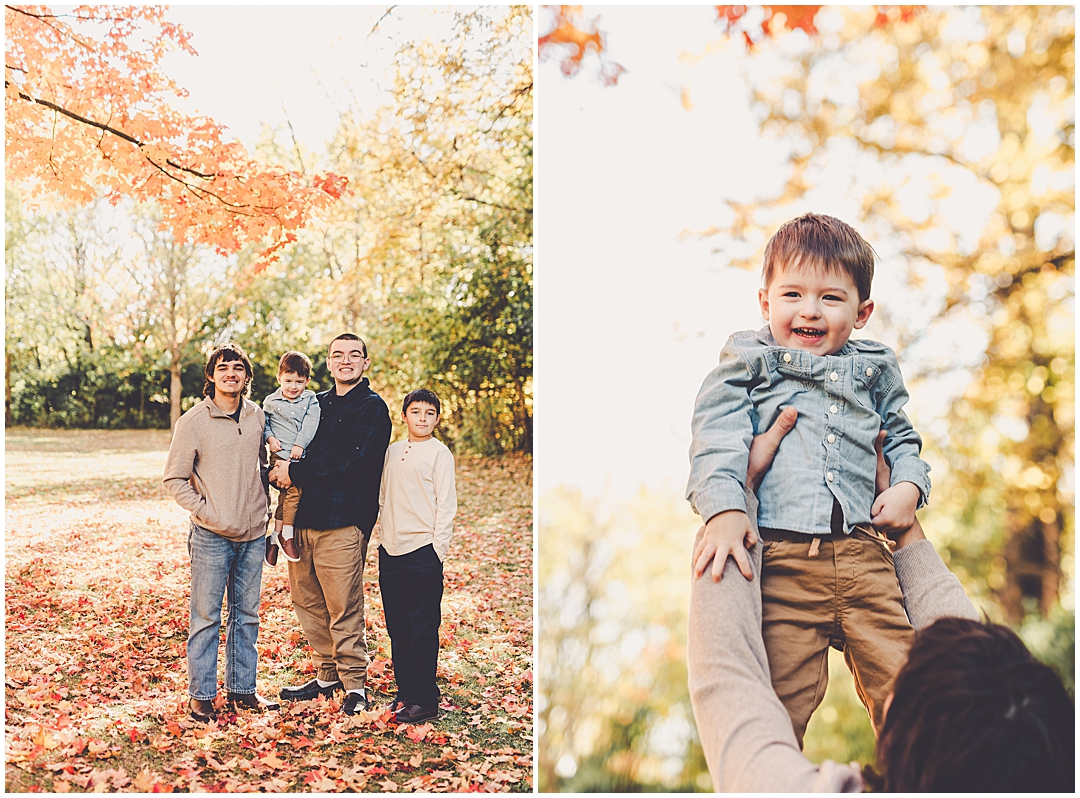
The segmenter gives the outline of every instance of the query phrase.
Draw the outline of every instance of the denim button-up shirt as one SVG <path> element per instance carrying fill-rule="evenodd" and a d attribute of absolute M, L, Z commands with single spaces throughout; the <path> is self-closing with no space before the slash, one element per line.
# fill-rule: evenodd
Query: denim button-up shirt
<path fill-rule="evenodd" d="M 276 437 L 282 446 L 281 456 L 287 458 L 293 445 L 300 445 L 306 451 L 314 437 L 319 426 L 321 410 L 315 392 L 305 389 L 296 400 L 285 399 L 280 387 L 264 399 L 263 406 L 266 417 L 264 435 L 264 441 L 271 436 Z"/>
<path fill-rule="evenodd" d="M 911 481 L 921 490 L 920 507 L 930 494 L 929 465 L 919 458 L 922 442 L 902 409 L 908 398 L 895 352 L 883 344 L 867 340 L 849 340 L 839 352 L 825 357 L 779 346 L 768 328 L 733 334 L 720 354 L 720 365 L 706 377 L 697 397 L 692 423 L 691 466 L 686 496 L 703 520 L 730 509 L 746 510 L 744 487 L 751 437 L 769 428 L 783 407 L 793 406 L 800 414 L 795 427 L 784 439 L 759 489 L 758 526 L 811 534 L 830 534 L 834 497 L 842 509 L 847 530 L 870 523 L 870 511 L 875 495 L 876 454 L 873 443 L 880 429 L 885 429 L 884 454 L 892 469 L 891 482 Z"/>

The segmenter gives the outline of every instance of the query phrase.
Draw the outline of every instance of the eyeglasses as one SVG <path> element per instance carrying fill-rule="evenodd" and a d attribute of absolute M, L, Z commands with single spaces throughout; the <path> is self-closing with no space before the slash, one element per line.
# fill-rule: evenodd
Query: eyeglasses
<path fill-rule="evenodd" d="M 336 363 L 340 363 L 347 359 L 351 362 L 358 362 L 364 360 L 366 356 L 361 351 L 352 351 L 347 354 L 343 352 L 335 352 L 329 356 L 329 361 Z"/>

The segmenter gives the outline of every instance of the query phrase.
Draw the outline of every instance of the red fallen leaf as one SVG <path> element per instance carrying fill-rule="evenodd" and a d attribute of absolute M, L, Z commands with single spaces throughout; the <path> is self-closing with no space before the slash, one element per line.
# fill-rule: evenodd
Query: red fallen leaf
<path fill-rule="evenodd" d="M 429 722 L 418 726 L 411 726 L 407 729 L 406 734 L 409 738 L 415 742 L 422 742 L 434 728 L 433 724 Z"/>
<path fill-rule="evenodd" d="M 385 659 L 377 659 L 368 666 L 367 673 L 368 677 L 380 678 L 383 675 L 389 661 Z"/>

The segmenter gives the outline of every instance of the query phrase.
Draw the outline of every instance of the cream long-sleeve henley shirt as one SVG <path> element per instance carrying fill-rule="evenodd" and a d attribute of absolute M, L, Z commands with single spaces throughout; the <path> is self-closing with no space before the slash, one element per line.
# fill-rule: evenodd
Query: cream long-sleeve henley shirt
<path fill-rule="evenodd" d="M 386 453 L 380 491 L 380 543 L 388 554 L 397 557 L 432 543 L 439 560 L 444 562 L 448 551 L 457 507 L 453 455 L 439 439 L 431 438 L 423 442 L 400 441 L 390 445 Z"/>

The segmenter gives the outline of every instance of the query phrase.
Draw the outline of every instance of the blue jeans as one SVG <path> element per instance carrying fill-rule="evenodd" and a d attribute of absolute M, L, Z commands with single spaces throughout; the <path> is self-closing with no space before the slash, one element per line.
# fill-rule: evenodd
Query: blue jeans
<path fill-rule="evenodd" d="M 191 564 L 190 619 L 187 653 L 190 697 L 202 700 L 213 699 L 217 693 L 217 663 L 222 601 L 227 593 L 229 613 L 226 622 L 226 657 L 225 680 L 228 692 L 251 695 L 256 692 L 257 644 L 264 545 L 263 536 L 248 542 L 234 542 L 193 524 L 189 531 L 188 548 Z"/>

